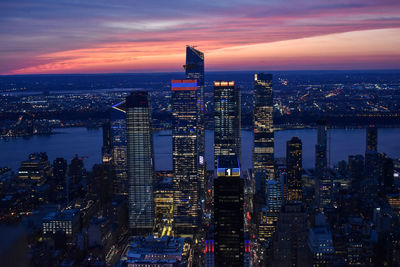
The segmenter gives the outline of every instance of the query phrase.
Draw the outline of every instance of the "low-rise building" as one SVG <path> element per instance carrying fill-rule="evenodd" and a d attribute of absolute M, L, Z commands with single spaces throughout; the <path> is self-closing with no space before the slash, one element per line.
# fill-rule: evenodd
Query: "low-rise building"
<path fill-rule="evenodd" d="M 77 209 L 69 209 L 59 212 L 53 212 L 44 217 L 42 223 L 42 229 L 43 235 L 51 235 L 56 234 L 56 232 L 60 231 L 64 232 L 67 236 L 72 236 L 79 231 L 80 225 L 79 213 Z"/>
<path fill-rule="evenodd" d="M 165 236 L 161 238 L 154 238 L 154 236 L 150 236 L 146 237 L 137 237 L 131 240 L 121 256 L 121 266 L 137 267 L 141 266 L 168 266 L 172 267 L 185 266 L 189 266 L 189 259 L 191 259 L 192 248 L 189 242 L 183 238 L 177 238 Z"/>

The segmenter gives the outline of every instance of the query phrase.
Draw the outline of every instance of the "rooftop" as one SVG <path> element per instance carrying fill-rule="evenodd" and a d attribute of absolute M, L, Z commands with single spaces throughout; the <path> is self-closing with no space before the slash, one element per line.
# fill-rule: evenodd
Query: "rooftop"
<path fill-rule="evenodd" d="M 120 260 L 126 263 L 142 263 L 146 262 L 151 263 L 159 263 L 163 262 L 166 263 L 170 263 L 182 261 L 185 253 L 186 247 L 184 238 L 177 238 L 165 236 L 161 238 L 154 238 L 154 236 L 150 236 L 146 237 L 137 237 L 131 240 L 131 243 L 127 247 L 124 252 Z"/>
<path fill-rule="evenodd" d="M 80 211 L 77 209 L 69 209 L 59 212 L 52 212 L 43 218 L 44 221 L 49 221 L 56 220 L 63 221 L 70 220 L 74 219 L 77 214 Z"/>

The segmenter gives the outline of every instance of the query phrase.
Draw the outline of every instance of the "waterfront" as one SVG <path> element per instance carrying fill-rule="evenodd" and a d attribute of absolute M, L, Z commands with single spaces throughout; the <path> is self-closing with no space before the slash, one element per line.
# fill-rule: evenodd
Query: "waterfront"
<path fill-rule="evenodd" d="M 69 161 L 77 154 L 84 159 L 85 167 L 89 169 L 95 164 L 101 162 L 102 130 L 98 129 L 76 128 L 64 128 L 62 129 L 56 129 L 54 135 L 35 136 L 24 138 L 19 138 L 9 139 L 8 141 L 0 140 L 0 167 L 7 166 L 17 171 L 21 161 L 26 160 L 29 154 L 35 152 L 47 152 L 51 162 L 57 157 L 61 157 L 65 158 Z M 331 140 L 330 144 L 331 151 L 330 156 L 332 165 L 336 163 L 340 160 L 347 160 L 348 155 L 360 154 L 364 154 L 365 148 L 365 129 L 332 129 L 327 132 Z M 298 136 L 303 142 L 303 164 L 304 168 L 312 168 L 314 165 L 314 158 L 316 138 L 316 129 L 297 129 L 295 130 L 284 130 L 275 132 L 275 155 L 277 158 L 284 157 L 286 152 L 286 141 L 294 136 Z M 161 170 L 172 169 L 172 139 L 170 131 L 154 132 L 155 166 L 157 170 Z M 385 152 L 389 157 L 400 158 L 400 142 L 398 142 L 400 135 L 400 128 L 380 128 L 378 134 L 378 148 L 379 152 Z M 251 154 L 253 139 L 253 134 L 249 131 L 242 131 L 242 168 L 245 169 L 251 167 Z M 208 168 L 212 168 L 213 156 L 213 132 L 210 130 L 206 130 L 206 159 L 208 163 Z"/>

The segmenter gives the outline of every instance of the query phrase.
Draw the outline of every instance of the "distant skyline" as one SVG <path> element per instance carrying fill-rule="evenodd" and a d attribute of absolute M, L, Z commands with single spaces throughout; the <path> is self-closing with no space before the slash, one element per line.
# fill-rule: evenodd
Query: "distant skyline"
<path fill-rule="evenodd" d="M 1 0 L 0 5 L 0 74 L 90 73 L 169 72 L 184 71 L 182 67 L 185 61 L 185 45 L 196 45 L 205 55 L 205 67 L 207 71 L 232 70 L 271 70 L 386 69 L 400 69 L 400 2 L 396 0 L 336 0 L 332 1 L 312 0 L 267 0 L 250 0 L 246 1 L 232 0 L 223 0 L 215 2 L 172 0 L 167 2 L 149 1 L 142 2 L 123 0 L 114 3 L 104 0 L 91 0 L 83 2 L 68 0 L 53 1 L 49 0 Z"/>

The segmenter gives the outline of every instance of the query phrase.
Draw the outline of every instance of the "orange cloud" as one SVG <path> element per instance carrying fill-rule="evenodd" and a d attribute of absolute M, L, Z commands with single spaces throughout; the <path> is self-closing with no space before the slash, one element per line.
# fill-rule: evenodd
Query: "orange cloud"
<path fill-rule="evenodd" d="M 210 70 L 267 69 L 271 70 L 288 69 L 328 69 L 375 68 L 400 68 L 400 37 L 400 28 L 392 29 L 368 30 L 334 34 L 283 41 L 264 43 L 240 45 L 225 47 L 219 42 L 200 41 L 199 49 L 205 52 L 206 62 L 206 68 Z M 101 45 L 92 48 L 78 49 L 47 54 L 40 56 L 40 61 L 48 61 L 49 63 L 18 69 L 11 74 L 44 73 L 93 73 L 114 72 L 181 71 L 184 60 L 184 47 L 187 43 L 182 41 L 170 42 L 157 43 L 150 42 L 136 43 L 113 43 Z"/>

